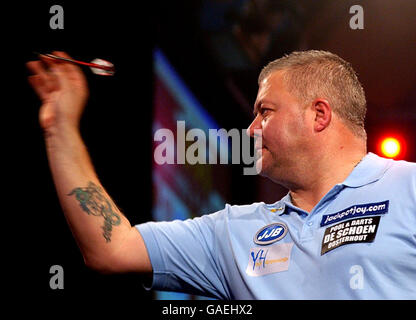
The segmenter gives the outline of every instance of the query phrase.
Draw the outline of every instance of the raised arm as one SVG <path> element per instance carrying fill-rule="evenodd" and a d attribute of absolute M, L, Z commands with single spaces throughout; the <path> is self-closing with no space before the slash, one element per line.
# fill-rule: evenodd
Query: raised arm
<path fill-rule="evenodd" d="M 29 77 L 29 81 L 41 100 L 42 104 L 39 113 L 40 124 L 44 131 L 48 159 L 58 196 L 67 221 L 81 251 L 85 262 L 89 267 L 105 273 L 126 272 L 150 273 L 152 269 L 145 245 L 140 234 L 119 210 L 101 185 L 93 167 L 92 163 L 79 131 L 79 122 L 88 97 L 87 82 L 80 68 L 70 63 L 43 58 L 42 61 L 32 61 L 27 63 L 27 67 L 32 71 L 33 75 Z M 53 52 L 57 55 L 69 58 L 64 52 Z"/>

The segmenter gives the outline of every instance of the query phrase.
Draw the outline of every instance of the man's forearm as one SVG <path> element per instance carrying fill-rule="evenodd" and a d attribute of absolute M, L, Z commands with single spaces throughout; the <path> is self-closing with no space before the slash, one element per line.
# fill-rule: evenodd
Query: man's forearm
<path fill-rule="evenodd" d="M 110 260 L 112 255 L 123 240 L 124 231 L 131 228 L 130 223 L 121 213 L 101 185 L 94 170 L 90 157 L 77 128 L 60 128 L 60 130 L 53 133 L 49 133 L 46 137 L 46 144 L 49 163 L 59 199 L 69 225 L 87 264 L 94 265 L 105 263 L 104 258 Z"/>

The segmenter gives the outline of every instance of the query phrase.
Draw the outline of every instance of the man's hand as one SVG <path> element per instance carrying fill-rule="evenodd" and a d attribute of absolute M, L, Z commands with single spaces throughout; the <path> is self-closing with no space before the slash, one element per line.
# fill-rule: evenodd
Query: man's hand
<path fill-rule="evenodd" d="M 53 133 L 65 127 L 69 126 L 73 128 L 78 128 L 80 119 L 88 97 L 88 88 L 86 79 L 81 69 L 77 66 L 71 63 L 42 56 L 40 61 L 31 61 L 27 63 L 28 69 L 32 71 L 33 75 L 29 76 L 29 81 L 41 100 L 42 104 L 39 113 L 39 117 L 40 125 L 46 133 Z M 61 57 L 70 58 L 66 53 L 54 51 L 53 54 Z"/>

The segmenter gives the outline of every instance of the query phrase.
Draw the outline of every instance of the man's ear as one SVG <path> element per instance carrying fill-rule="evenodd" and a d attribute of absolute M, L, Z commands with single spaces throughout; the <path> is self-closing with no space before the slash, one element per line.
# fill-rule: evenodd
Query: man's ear
<path fill-rule="evenodd" d="M 314 111 L 315 115 L 314 128 L 315 132 L 320 132 L 322 131 L 329 126 L 332 116 L 332 109 L 328 101 L 324 99 L 315 99 L 312 104 L 312 107 Z"/>

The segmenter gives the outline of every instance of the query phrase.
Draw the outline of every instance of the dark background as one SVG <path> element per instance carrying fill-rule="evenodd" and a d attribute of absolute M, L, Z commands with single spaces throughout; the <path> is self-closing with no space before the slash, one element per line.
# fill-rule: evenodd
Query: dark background
<path fill-rule="evenodd" d="M 12 301 L 22 303 L 16 312 L 36 311 L 51 311 L 53 306 L 65 307 L 61 311 L 68 312 L 82 305 L 89 306 L 92 301 L 103 310 L 116 310 L 119 301 L 139 301 L 152 299 L 152 293 L 144 290 L 139 277 L 130 275 L 100 275 L 86 268 L 81 254 L 68 227 L 57 198 L 48 165 L 42 133 L 38 123 L 38 111 L 40 103 L 27 81 L 28 72 L 24 63 L 37 59 L 33 52 L 65 51 L 78 60 L 89 61 L 95 58 L 107 59 L 117 67 L 115 77 L 99 77 L 84 68 L 90 91 L 90 98 L 81 123 L 82 135 L 87 145 L 97 172 L 103 184 L 133 225 L 151 220 L 152 102 L 152 50 L 154 42 L 154 21 L 146 6 L 133 9 L 128 5 L 97 2 L 80 3 L 50 2 L 8 6 L 2 13 L 13 21 L 4 26 L 4 60 L 8 78 L 3 93 L 7 98 L 7 109 L 3 119 L 4 141 L 9 147 L 3 149 L 3 156 L 7 163 L 5 173 L 11 183 L 6 183 L 7 223 L 4 247 L 7 251 L 3 261 L 7 271 L 5 291 L 12 296 Z M 64 9 L 64 30 L 51 30 L 49 26 L 49 7 L 59 3 Z M 64 290 L 51 290 L 49 286 L 51 265 L 61 265 L 64 270 Z M 34 308 L 24 311 L 21 306 Z"/>
<path fill-rule="evenodd" d="M 152 293 L 144 290 L 139 277 L 134 275 L 102 276 L 87 269 L 67 225 L 55 193 L 47 162 L 42 135 L 37 119 L 39 102 L 27 82 L 26 62 L 35 58 L 33 52 L 65 51 L 76 59 L 88 61 L 98 57 L 114 62 L 117 72 L 113 78 L 99 77 L 86 70 L 90 89 L 90 99 L 82 121 L 82 133 L 102 183 L 133 225 L 151 220 L 152 196 L 151 183 L 152 147 L 152 51 L 155 46 L 161 48 L 192 91 L 223 128 L 246 128 L 252 119 L 251 108 L 256 96 L 258 72 L 265 63 L 293 50 L 306 49 L 322 49 L 332 51 L 353 64 L 366 91 L 368 103 L 367 127 L 369 151 L 376 152 L 379 139 L 389 132 L 399 133 L 407 142 L 405 160 L 416 161 L 415 141 L 416 105 L 416 30 L 415 26 L 416 2 L 409 0 L 347 1 L 275 1 L 268 7 L 259 0 L 256 9 L 242 10 L 239 1 L 178 1 L 127 2 L 50 2 L 3 6 L 3 75 L 4 79 L 3 136 L 4 183 L 3 233 L 5 280 L 11 284 L 4 289 L 16 300 L 41 301 L 47 304 L 98 301 L 106 304 L 117 298 L 139 301 L 152 300 Z M 242 176 L 240 167 L 235 165 L 227 203 L 243 204 L 255 201 L 275 202 L 286 191 L 262 178 Z M 354 4 L 362 4 L 365 14 L 365 30 L 350 30 L 348 8 Z M 65 290 L 49 289 L 49 268 L 55 264 L 63 266 L 65 273 Z M 49 7 L 58 3 L 64 7 L 64 30 L 50 30 L 49 25 Z M 232 50 L 223 45 L 235 41 L 237 45 Z M 236 25 L 242 32 L 239 38 L 234 34 Z M 220 11 L 217 3 L 226 5 Z"/>

